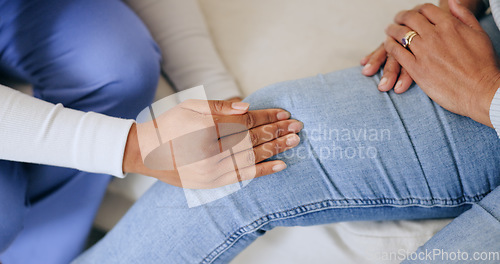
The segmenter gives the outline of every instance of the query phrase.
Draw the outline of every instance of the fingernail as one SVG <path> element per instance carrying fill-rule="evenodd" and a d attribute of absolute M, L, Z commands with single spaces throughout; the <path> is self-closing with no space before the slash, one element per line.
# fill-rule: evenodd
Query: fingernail
<path fill-rule="evenodd" d="M 277 119 L 280 120 L 286 120 L 290 118 L 291 116 L 292 115 L 288 112 L 284 111 L 283 112 L 279 112 L 277 115 Z"/>
<path fill-rule="evenodd" d="M 287 165 L 284 163 L 280 163 L 282 164 L 274 165 L 272 168 L 272 169 L 274 172 L 278 172 L 283 170 L 287 168 Z"/>
<path fill-rule="evenodd" d="M 386 77 L 383 77 L 380 82 L 378 87 L 381 88 L 382 88 L 386 85 L 388 81 Z"/>
<path fill-rule="evenodd" d="M 400 79 L 396 84 L 395 89 L 396 91 L 400 91 L 402 88 L 403 83 Z"/>
<path fill-rule="evenodd" d="M 462 4 L 461 1 L 462 0 L 456 0 L 456 3 L 460 5 Z"/>
<path fill-rule="evenodd" d="M 240 110 L 246 110 L 248 109 L 250 105 L 249 103 L 241 102 L 233 102 L 231 106 L 233 109 Z"/>
<path fill-rule="evenodd" d="M 298 122 L 294 122 L 289 125 L 288 130 L 290 132 L 298 133 L 299 132 L 303 129 L 303 125 L 304 126 L 302 122 L 296 121 Z"/>
<path fill-rule="evenodd" d="M 289 136 L 286 141 L 286 145 L 290 147 L 297 146 L 300 141 L 300 139 L 298 135 L 294 134 L 293 134 Z"/>
<path fill-rule="evenodd" d="M 366 74 L 371 67 L 372 65 L 369 63 L 370 64 L 366 64 L 363 69 L 362 72 Z"/>

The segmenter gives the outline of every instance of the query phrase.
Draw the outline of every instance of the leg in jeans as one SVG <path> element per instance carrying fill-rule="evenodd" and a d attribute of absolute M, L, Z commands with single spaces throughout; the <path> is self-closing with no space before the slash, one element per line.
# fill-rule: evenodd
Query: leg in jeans
<path fill-rule="evenodd" d="M 500 187 L 497 187 L 495 190 L 478 203 L 473 205 L 471 209 L 462 214 L 439 232 L 415 252 L 406 258 L 405 264 L 412 263 L 460 263 L 497 264 L 500 260 L 500 243 L 499 239 L 500 235 Z"/>
<path fill-rule="evenodd" d="M 382 93 L 377 90 L 379 76 L 364 78 L 359 67 L 300 80 L 281 83 L 263 89 L 245 99 L 256 109 L 277 107 L 290 110 L 295 118 L 304 122 L 305 128 L 301 135 L 301 144 L 296 148 L 279 155 L 289 166 L 285 171 L 255 179 L 239 191 L 203 206 L 188 208 L 182 189 L 159 182 L 150 189 L 104 239 L 77 259 L 74 263 L 227 263 L 259 236 L 276 226 L 306 226 L 343 221 L 417 219 L 456 217 L 486 196 L 500 184 L 500 143 L 495 131 L 464 117 L 450 113 L 432 102 L 416 84 L 405 94 L 397 95 L 393 92 Z"/>
<path fill-rule="evenodd" d="M 160 70 L 160 54 L 147 29 L 133 12 L 119 0 L 102 1 L 92 0 L 55 0 L 43 1 L 23 0 L 19 1 L 0 1 L 0 12 L 2 16 L 0 23 L 0 68 L 2 73 L 22 78 L 33 84 L 35 97 L 54 103 L 61 103 L 70 108 L 86 111 L 93 111 L 124 118 L 135 118 L 138 112 L 151 103 L 155 92 Z M 0 260 L 6 263 L 67 263 L 82 251 L 89 230 L 109 180 L 111 176 L 86 173 L 70 169 L 2 161 L 0 165 L 0 254 Z"/>

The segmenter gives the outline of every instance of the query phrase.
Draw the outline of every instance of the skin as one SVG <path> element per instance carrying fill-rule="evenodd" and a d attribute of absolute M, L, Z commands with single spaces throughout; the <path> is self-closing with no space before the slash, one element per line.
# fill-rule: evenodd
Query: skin
<path fill-rule="evenodd" d="M 362 73 L 367 76 L 371 76 L 384 66 L 384 74 L 379 85 L 379 90 L 384 92 L 394 89 L 396 93 L 404 93 L 415 80 L 428 96 L 443 107 L 452 112 L 469 117 L 485 125 L 492 127 L 489 115 L 489 110 L 494 94 L 500 85 L 499 80 L 499 71 L 492 45 L 487 35 L 480 26 L 476 18 L 484 13 L 486 8 L 481 0 L 461 0 L 460 4 L 453 0 L 442 0 L 439 8 L 431 4 L 418 6 L 412 10 L 400 12 L 395 18 L 395 23 L 386 28 L 386 33 L 389 37 L 379 48 L 369 55 L 362 59 L 361 64 L 365 66 Z M 412 29 L 420 34 L 413 39 L 409 50 L 403 48 L 400 42 L 404 35 Z"/>
<path fill-rule="evenodd" d="M 360 62 L 362 66 L 365 66 L 362 73 L 367 76 L 372 76 L 377 73 L 380 68 L 384 66 L 384 73 L 379 84 L 379 91 L 386 92 L 392 89 L 397 93 L 403 93 L 408 90 L 408 89 L 413 82 L 413 80 L 406 70 L 400 66 L 400 64 L 392 57 L 388 55 L 383 44 L 381 44 L 375 51 L 363 58 Z M 466 7 L 478 17 L 484 14 L 486 8 L 482 0 L 461 0 L 462 5 Z M 448 0 L 441 0 L 439 5 L 444 11 L 449 12 Z"/>
<path fill-rule="evenodd" d="M 412 10 L 400 12 L 395 18 L 395 24 L 391 24 L 386 30 L 387 38 L 384 47 L 390 57 L 394 58 L 431 99 L 446 109 L 457 114 L 469 117 L 482 124 L 492 127 L 489 115 L 489 109 L 495 93 L 500 86 L 500 73 L 492 43 L 472 12 L 464 6 L 460 5 L 454 0 L 448 1 L 450 13 L 431 4 L 422 5 Z M 409 51 L 400 44 L 401 39 L 410 29 L 420 33 L 413 40 Z"/>
<path fill-rule="evenodd" d="M 158 126 L 167 128 L 160 131 L 161 137 L 165 141 L 189 134 L 183 131 L 198 131 L 213 122 L 218 126 L 223 123 L 236 123 L 244 125 L 248 130 L 243 133 L 249 133 L 252 146 L 248 149 L 240 150 L 232 156 L 215 159 L 209 158 L 200 163 L 195 163 L 187 168 L 190 173 L 184 174 L 181 182 L 179 170 L 153 170 L 144 165 L 142 158 L 138 132 L 142 124 L 134 124 L 130 130 L 125 149 L 123 164 L 123 171 L 127 173 L 138 173 L 156 178 L 164 182 L 175 186 L 193 189 L 210 189 L 278 172 L 286 168 L 286 164 L 281 160 L 269 161 L 263 161 L 277 154 L 297 146 L 301 140 L 297 134 L 304 127 L 300 121 L 290 119 L 290 113 L 281 109 L 272 109 L 249 111 L 249 103 L 222 101 L 197 101 L 186 101 L 175 108 L 173 112 L 168 112 L 156 119 Z M 192 138 L 197 145 L 189 146 L 200 150 L 196 152 L 208 152 L 226 144 L 227 140 L 231 140 L 234 135 L 229 133 L 216 138 L 207 137 L 206 139 L 198 137 Z M 233 157 L 239 166 L 239 177 L 235 179 L 234 170 Z M 210 110 L 202 107 L 208 102 Z M 210 157 L 215 157 L 212 152 L 206 154 Z M 177 124 L 182 124 L 181 128 Z"/>

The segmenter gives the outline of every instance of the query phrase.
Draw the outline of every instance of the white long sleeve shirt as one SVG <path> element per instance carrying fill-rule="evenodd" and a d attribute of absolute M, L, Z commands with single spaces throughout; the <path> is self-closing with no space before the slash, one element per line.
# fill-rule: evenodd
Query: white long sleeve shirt
<path fill-rule="evenodd" d="M 125 146 L 130 128 L 134 121 L 115 118 L 91 112 L 87 113 L 65 108 L 61 104 L 55 105 L 35 98 L 4 86 L 0 85 L 0 159 L 42 164 L 73 168 L 85 171 L 109 174 L 119 177 L 123 177 L 122 164 Z"/>

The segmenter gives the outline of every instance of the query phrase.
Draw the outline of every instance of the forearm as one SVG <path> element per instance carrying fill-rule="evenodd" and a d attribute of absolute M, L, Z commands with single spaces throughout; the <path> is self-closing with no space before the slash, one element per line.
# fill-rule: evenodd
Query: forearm
<path fill-rule="evenodd" d="M 496 92 L 500 86 L 500 72 L 498 72 L 497 76 L 493 76 L 493 78 L 483 78 L 483 80 L 489 80 L 483 85 L 488 88 L 482 90 L 482 92 L 476 94 L 477 96 L 472 100 L 472 104 L 474 109 L 471 109 L 471 117 L 477 121 L 491 127 L 497 126 L 490 120 L 491 104 L 493 99 Z M 488 0 L 460 0 L 461 5 L 465 6 L 468 9 L 477 17 L 479 17 L 483 15 L 488 7 L 487 4 Z M 444 9 L 449 10 L 448 0 L 440 0 L 439 6 Z"/>
<path fill-rule="evenodd" d="M 119 177 L 123 176 L 122 169 L 123 152 L 130 127 L 134 121 L 115 118 L 91 112 L 87 113 L 65 108 L 61 105 L 55 105 L 18 92 L 7 87 L 0 85 L 0 150 L 0 159 L 65 167 L 98 173 L 112 174 Z"/>

